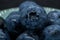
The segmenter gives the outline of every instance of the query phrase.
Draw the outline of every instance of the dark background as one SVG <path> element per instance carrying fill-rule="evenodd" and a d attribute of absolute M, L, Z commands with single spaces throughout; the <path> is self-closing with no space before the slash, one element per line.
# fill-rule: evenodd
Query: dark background
<path fill-rule="evenodd" d="M 24 2 L 22 1 L 27 1 L 25 0 L 0 0 L 0 10 L 11 8 L 16 7 L 18 7 L 20 3 Z M 32 0 L 34 1 L 40 5 L 43 6 L 47 7 L 45 6 L 50 7 L 51 7 L 60 9 L 60 1 L 58 0 Z"/>

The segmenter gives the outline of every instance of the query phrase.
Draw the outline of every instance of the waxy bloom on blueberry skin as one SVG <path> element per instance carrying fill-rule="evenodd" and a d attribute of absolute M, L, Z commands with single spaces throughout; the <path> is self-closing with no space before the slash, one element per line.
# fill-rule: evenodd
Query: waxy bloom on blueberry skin
<path fill-rule="evenodd" d="M 19 35 L 16 40 L 38 40 L 38 36 L 35 36 L 27 33 L 23 33 Z"/>
<path fill-rule="evenodd" d="M 8 31 L 12 31 L 11 32 L 14 30 L 15 26 L 15 25 L 19 23 L 20 16 L 19 12 L 13 12 L 9 14 L 5 20 L 6 20 L 7 26 Z"/>
<path fill-rule="evenodd" d="M 26 26 L 27 29 L 34 29 L 38 27 L 39 26 L 41 28 L 43 28 L 43 26 L 47 19 L 47 15 L 44 9 L 42 9 L 44 8 L 38 5 L 35 5 L 33 2 L 32 4 L 30 2 L 28 3 L 28 2 L 26 3 L 30 4 L 32 5 L 26 5 L 28 6 L 26 7 L 24 7 L 20 12 L 21 17 L 20 15 L 20 20 L 22 24 L 22 25 Z M 25 5 L 23 2 L 23 7 Z"/>
<path fill-rule="evenodd" d="M 45 40 L 60 40 L 60 26 L 58 25 L 52 25 L 48 26 L 48 27 L 44 29 L 43 33 L 45 36 Z"/>
<path fill-rule="evenodd" d="M 60 19 L 60 12 L 58 11 L 52 11 L 48 13 L 48 18 L 52 25 L 56 20 Z"/>
<path fill-rule="evenodd" d="M 30 6 L 38 6 L 35 2 L 31 1 L 26 1 L 22 3 L 19 5 L 19 11 L 23 10 L 24 8 L 28 8 Z"/>

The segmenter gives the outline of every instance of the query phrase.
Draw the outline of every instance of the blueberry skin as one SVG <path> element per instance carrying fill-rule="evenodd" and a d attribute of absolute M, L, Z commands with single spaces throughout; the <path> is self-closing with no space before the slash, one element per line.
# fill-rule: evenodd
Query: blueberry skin
<path fill-rule="evenodd" d="M 28 8 L 30 6 L 36 6 L 34 5 L 38 6 L 35 2 L 31 1 L 25 1 L 19 5 L 19 11 L 20 11 L 25 8 Z"/>
<path fill-rule="evenodd" d="M 27 29 L 33 29 L 38 28 L 37 26 L 41 27 L 40 28 L 44 28 L 41 26 L 43 26 L 47 19 L 47 15 L 44 9 L 42 8 L 44 7 L 33 5 L 35 4 L 31 4 L 31 6 L 27 5 L 30 7 L 25 8 L 20 11 L 21 13 L 20 12 L 21 17 L 20 15 L 20 20 L 22 24 L 22 25 L 26 26 Z"/>
<path fill-rule="evenodd" d="M 58 11 L 52 11 L 48 13 L 48 18 L 52 25 L 57 19 L 60 19 L 60 12 Z"/>
<path fill-rule="evenodd" d="M 55 24 L 60 25 L 60 19 L 58 19 L 52 24 Z"/>
<path fill-rule="evenodd" d="M 16 40 L 38 40 L 38 36 L 36 36 L 26 33 L 22 33 L 22 34 L 18 36 Z"/>
<path fill-rule="evenodd" d="M 4 30 L 3 32 L 3 29 L 0 29 L 0 40 L 10 40 L 10 38 L 8 32 Z"/>
<path fill-rule="evenodd" d="M 60 26 L 58 25 L 52 25 L 48 26 L 47 28 L 45 28 L 43 32 L 45 36 L 45 40 L 60 40 Z"/>
<path fill-rule="evenodd" d="M 13 12 L 9 14 L 5 20 L 6 20 L 8 32 L 9 31 L 11 32 L 14 31 L 15 27 L 15 25 L 19 23 L 20 16 L 19 12 Z"/>

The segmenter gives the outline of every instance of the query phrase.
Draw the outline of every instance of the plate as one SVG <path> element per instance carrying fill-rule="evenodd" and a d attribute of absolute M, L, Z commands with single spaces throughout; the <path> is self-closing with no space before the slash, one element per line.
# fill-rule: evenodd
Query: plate
<path fill-rule="evenodd" d="M 4 18 L 5 19 L 11 12 L 15 11 L 19 11 L 19 10 L 18 6 L 17 8 L 13 8 L 7 9 L 0 11 L 0 16 Z M 54 10 L 59 11 L 60 11 L 59 9 L 51 8 L 47 7 L 43 7 L 45 10 L 47 14 L 51 11 L 56 11 Z"/>

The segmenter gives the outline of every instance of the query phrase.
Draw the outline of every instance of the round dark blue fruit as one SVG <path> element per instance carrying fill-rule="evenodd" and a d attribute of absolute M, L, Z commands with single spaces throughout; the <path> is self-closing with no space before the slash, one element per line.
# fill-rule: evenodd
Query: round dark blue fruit
<path fill-rule="evenodd" d="M 52 11 L 48 13 L 48 18 L 52 25 L 56 20 L 60 19 L 60 12 L 58 11 Z"/>
<path fill-rule="evenodd" d="M 43 32 L 45 36 L 45 40 L 60 40 L 60 26 L 58 25 L 52 25 L 48 26 L 47 28 L 45 28 Z"/>
<path fill-rule="evenodd" d="M 11 32 L 14 31 L 16 25 L 19 23 L 20 15 L 19 13 L 14 11 L 15 12 L 10 13 L 5 20 L 6 20 L 8 32 L 9 31 Z"/>
<path fill-rule="evenodd" d="M 18 35 L 25 31 L 25 27 L 24 29 L 23 25 L 21 25 L 20 20 L 20 16 L 19 12 L 15 12 L 15 11 L 11 13 L 10 13 L 5 20 L 6 20 L 7 27 L 9 34 L 11 38 L 11 40 L 15 40 Z"/>
<path fill-rule="evenodd" d="M 36 35 L 34 35 L 26 33 L 22 33 L 22 34 L 18 36 L 16 40 L 38 40 L 38 36 Z"/>
<path fill-rule="evenodd" d="M 20 16 L 21 14 L 20 19 L 20 20 L 22 24 L 22 25 L 26 26 L 27 29 L 32 29 L 39 28 L 36 26 L 40 26 L 38 27 L 43 28 L 43 26 L 47 19 L 47 15 L 44 9 L 40 6 L 35 5 L 32 3 L 30 7 L 30 5 L 26 5 L 29 7 L 24 7 L 20 12 Z M 29 4 L 29 3 L 28 2 L 28 4 Z"/>

